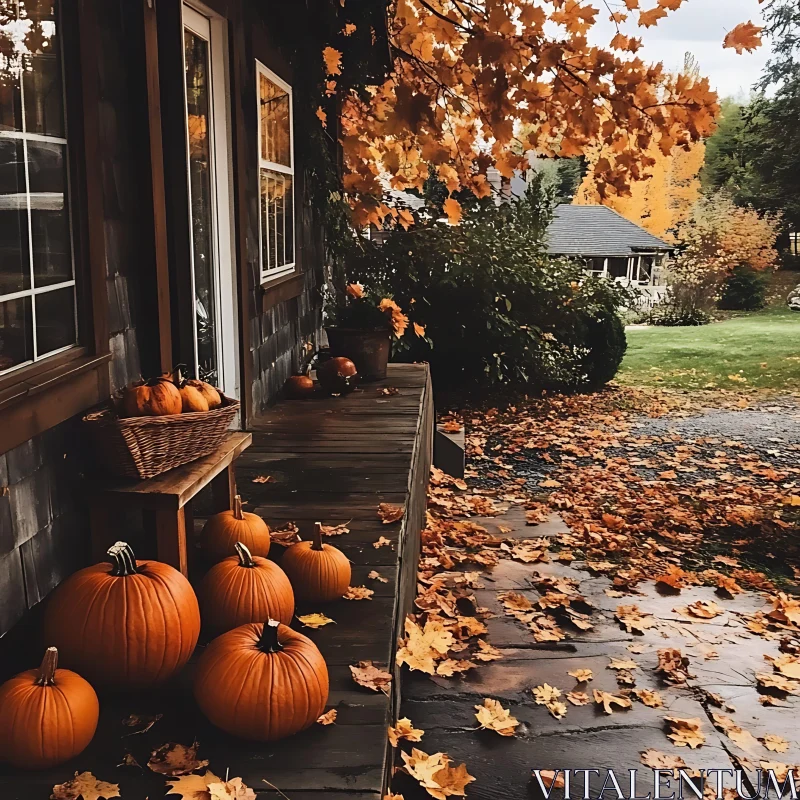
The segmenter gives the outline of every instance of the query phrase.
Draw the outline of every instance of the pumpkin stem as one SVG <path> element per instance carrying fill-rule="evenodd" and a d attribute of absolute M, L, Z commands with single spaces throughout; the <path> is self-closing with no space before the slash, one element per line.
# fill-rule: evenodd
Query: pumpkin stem
<path fill-rule="evenodd" d="M 276 653 L 283 649 L 283 646 L 279 643 L 278 634 L 279 621 L 270 619 L 264 624 L 262 634 L 256 647 L 263 652 L 269 654 Z"/>
<path fill-rule="evenodd" d="M 236 542 L 235 547 L 237 553 L 239 557 L 239 565 L 242 567 L 246 567 L 251 568 L 257 566 L 247 546 L 240 542 Z"/>
<path fill-rule="evenodd" d="M 135 556 L 131 547 L 125 542 L 118 541 L 106 552 L 111 558 L 113 564 L 112 575 L 122 577 L 133 575 L 138 573 Z"/>
<path fill-rule="evenodd" d="M 243 520 L 244 518 L 242 508 L 242 501 L 241 496 L 237 494 L 234 498 L 233 505 L 233 515 L 236 520 Z"/>
<path fill-rule="evenodd" d="M 39 686 L 51 686 L 55 685 L 55 674 L 57 666 L 58 656 L 58 650 L 54 647 L 48 647 L 45 653 L 39 669 L 38 675 L 34 683 Z"/>
<path fill-rule="evenodd" d="M 320 522 L 315 522 L 313 538 L 312 542 L 313 541 L 311 549 L 315 551 L 323 551 L 322 536 L 322 526 Z"/>

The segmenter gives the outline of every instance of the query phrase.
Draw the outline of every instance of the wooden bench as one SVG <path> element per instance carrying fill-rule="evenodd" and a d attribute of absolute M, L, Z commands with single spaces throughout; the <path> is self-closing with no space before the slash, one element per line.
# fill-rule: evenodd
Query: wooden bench
<path fill-rule="evenodd" d="M 156 530 L 158 559 L 173 566 L 184 574 L 188 575 L 187 530 L 192 531 L 193 519 L 191 501 L 205 486 L 211 485 L 213 513 L 231 509 L 236 492 L 235 461 L 252 443 L 252 433 L 236 432 L 230 434 L 216 452 L 203 458 L 162 474 L 151 479 L 137 482 L 93 480 L 87 487 L 87 501 L 89 505 L 93 557 L 98 561 L 106 560 L 106 550 L 118 539 L 112 514 L 123 508 L 140 510 L 152 513 Z"/>

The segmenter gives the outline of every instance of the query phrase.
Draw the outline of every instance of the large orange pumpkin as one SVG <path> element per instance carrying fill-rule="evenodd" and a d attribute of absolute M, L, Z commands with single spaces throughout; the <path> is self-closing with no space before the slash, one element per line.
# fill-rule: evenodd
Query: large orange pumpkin
<path fill-rule="evenodd" d="M 268 555 L 271 541 L 269 528 L 262 518 L 255 513 L 243 512 L 241 497 L 236 494 L 232 510 L 222 512 L 209 518 L 204 526 L 201 537 L 202 547 L 209 558 L 216 562 L 228 557 L 233 553 L 237 542 L 243 543 L 252 554 L 263 557 Z"/>
<path fill-rule="evenodd" d="M 195 698 L 200 708 L 212 723 L 230 734 L 260 741 L 272 741 L 292 735 L 312 725 L 323 711 L 327 702 L 329 689 L 328 671 L 322 655 L 311 640 L 275 620 L 270 620 L 265 624 L 246 624 L 224 634 L 212 641 L 198 661 L 194 686 Z"/>
<path fill-rule="evenodd" d="M 145 416 L 161 416 L 181 413 L 183 405 L 179 390 L 172 381 L 165 377 L 160 377 L 149 381 L 128 386 L 122 391 L 122 410 L 124 415 L 128 417 Z"/>
<path fill-rule="evenodd" d="M 92 686 L 76 673 L 63 669 L 57 669 L 58 651 L 54 646 L 46 650 L 40 668 L 22 672 L 0 686 L 0 759 L 20 769 L 45 769 L 56 766 L 80 754 L 90 742 L 96 730 L 99 714 L 98 699 Z"/>
<path fill-rule="evenodd" d="M 281 564 L 291 583 L 297 600 L 303 603 L 318 603 L 329 602 L 341 598 L 349 588 L 351 577 L 351 566 L 346 556 L 334 546 L 322 543 L 321 532 L 321 525 L 318 521 L 315 525 L 313 541 L 299 542 L 293 545 L 284 553 Z"/>
<path fill-rule="evenodd" d="M 306 374 L 298 374 L 288 378 L 284 384 L 284 393 L 287 398 L 294 399 L 305 399 L 311 397 L 315 394 L 315 386 L 313 380 Z"/>
<path fill-rule="evenodd" d="M 200 617 L 197 599 L 187 579 L 173 567 L 157 561 L 137 561 L 130 547 L 125 542 L 118 542 L 108 550 L 112 563 L 101 563 L 81 570 L 71 576 L 54 593 L 45 612 L 45 640 L 58 646 L 65 665 L 76 669 L 95 685 L 113 688 L 147 688 L 166 682 L 182 669 L 194 650 L 200 631 Z"/>
<path fill-rule="evenodd" d="M 294 596 L 291 584 L 282 569 L 270 560 L 258 556 L 254 557 L 243 543 L 236 542 L 237 555 L 225 559 L 212 567 L 203 579 L 198 589 L 203 623 L 212 634 L 216 635 L 247 623 L 273 618 L 287 625 L 291 622 L 294 612 Z"/>

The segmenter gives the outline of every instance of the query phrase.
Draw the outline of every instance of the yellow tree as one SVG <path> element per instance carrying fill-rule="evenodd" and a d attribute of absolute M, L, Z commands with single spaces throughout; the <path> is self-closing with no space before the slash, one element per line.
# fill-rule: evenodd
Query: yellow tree
<path fill-rule="evenodd" d="M 701 193 L 700 170 L 704 162 L 705 144 L 701 141 L 692 143 L 688 149 L 675 148 L 666 156 L 654 141 L 645 155 L 654 162 L 643 179 L 634 182 L 624 190 L 609 192 L 603 197 L 599 193 L 594 172 L 594 166 L 603 151 L 596 150 L 589 155 L 589 168 L 575 197 L 574 203 L 584 205 L 601 203 L 610 207 L 626 218 L 640 225 L 655 235 L 674 243 L 676 229 L 688 218 Z"/>

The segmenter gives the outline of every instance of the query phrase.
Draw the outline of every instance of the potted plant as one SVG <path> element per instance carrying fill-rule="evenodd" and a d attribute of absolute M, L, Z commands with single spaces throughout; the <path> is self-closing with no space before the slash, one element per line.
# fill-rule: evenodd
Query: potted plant
<path fill-rule="evenodd" d="M 328 309 L 329 324 L 326 328 L 331 355 L 335 357 L 346 357 L 354 362 L 361 381 L 373 381 L 385 378 L 391 349 L 392 334 L 397 340 L 403 336 L 409 324 L 409 319 L 392 299 L 385 297 L 379 300 L 369 296 L 361 284 L 352 282 L 347 287 L 345 300 Z M 424 327 L 414 324 L 414 331 L 419 336 L 424 336 Z"/>

